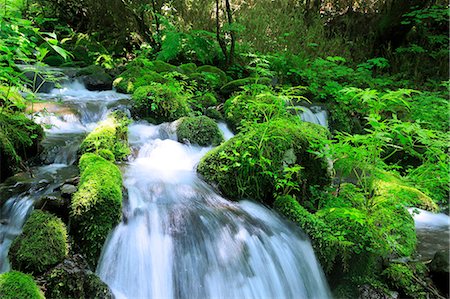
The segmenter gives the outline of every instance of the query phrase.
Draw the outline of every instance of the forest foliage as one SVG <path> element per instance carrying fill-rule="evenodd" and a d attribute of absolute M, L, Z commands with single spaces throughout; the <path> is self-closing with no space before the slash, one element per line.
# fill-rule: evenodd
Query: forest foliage
<path fill-rule="evenodd" d="M 172 121 L 185 116 L 184 125 L 190 129 L 217 133 L 216 127 L 199 127 L 213 121 L 203 116 L 226 120 L 237 134 L 234 138 L 220 145 L 204 157 L 197 171 L 232 199 L 251 197 L 273 207 L 304 229 L 308 234 L 338 296 L 352 297 L 355 285 L 367 283 L 385 290 L 396 289 L 403 295 L 425 299 L 431 287 L 425 283 L 416 288 L 417 275 L 425 273 L 422 267 L 391 263 L 393 259 L 409 259 L 414 255 L 416 240 L 413 221 L 405 207 L 414 206 L 434 211 L 448 206 L 450 184 L 448 159 L 449 129 L 448 24 L 449 12 L 444 1 L 342 0 L 296 1 L 188 0 L 112 0 L 106 5 L 100 1 L 84 0 L 38 0 L 30 1 L 8 0 L 0 4 L 0 119 L 0 158 L 11 157 L 17 163 L 8 166 L 9 174 L 32 154 L 43 134 L 24 114 L 26 105 L 36 100 L 33 94 L 45 80 L 51 80 L 52 75 L 35 72 L 28 77 L 20 64 L 80 67 L 96 65 L 115 78 L 114 86 L 118 91 L 132 94 L 132 115 L 156 123 Z M 95 265 L 104 237 L 120 217 L 121 196 L 119 171 L 113 162 L 124 158 L 130 150 L 117 140 L 126 137 L 126 122 L 122 119 L 94 131 L 83 143 L 82 182 L 72 206 L 80 243 L 85 242 L 90 263 Z M 298 121 L 299 105 L 324 106 L 329 112 L 329 130 Z M 105 203 L 112 193 L 110 224 L 90 223 L 91 212 L 97 215 L 104 207 L 92 206 L 89 191 L 92 185 L 101 191 Z M 110 178 L 100 167 L 108 168 L 115 175 Z M 187 131 L 185 139 L 201 144 L 203 140 L 190 140 Z"/>

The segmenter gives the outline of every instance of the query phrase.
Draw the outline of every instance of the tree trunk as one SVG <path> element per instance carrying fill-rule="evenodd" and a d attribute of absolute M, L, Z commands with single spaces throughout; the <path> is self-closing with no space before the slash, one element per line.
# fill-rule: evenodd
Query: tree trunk
<path fill-rule="evenodd" d="M 228 56 L 227 49 L 225 41 L 220 35 L 220 22 L 219 17 L 220 13 L 219 8 L 219 0 L 217 0 L 215 1 L 216 5 L 216 34 L 217 40 L 224 56 L 226 62 L 227 60 L 228 62 Z"/>
<path fill-rule="evenodd" d="M 230 50 L 227 62 L 227 66 L 229 66 L 234 63 L 235 43 L 235 37 L 234 30 L 232 27 L 233 24 L 232 13 L 230 2 L 229 0 L 225 0 L 226 6 L 226 11 L 227 15 L 228 23 L 230 27 L 230 35 L 231 41 Z"/>

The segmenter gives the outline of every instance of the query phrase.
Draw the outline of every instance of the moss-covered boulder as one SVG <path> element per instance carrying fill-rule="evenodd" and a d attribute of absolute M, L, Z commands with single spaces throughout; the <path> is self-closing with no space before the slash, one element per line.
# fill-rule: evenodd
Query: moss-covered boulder
<path fill-rule="evenodd" d="M 258 84 L 270 86 L 272 82 L 272 79 L 265 77 L 256 78 L 252 77 L 246 77 L 248 78 L 239 79 L 231 81 L 227 83 L 220 88 L 220 92 L 225 95 L 229 95 L 233 93 L 234 92 L 242 90 L 242 87 L 246 85 L 254 84 Z"/>
<path fill-rule="evenodd" d="M 130 122 L 127 116 L 123 112 L 117 111 L 109 115 L 107 119 L 99 123 L 99 125 L 85 138 L 80 146 L 80 154 L 89 153 L 96 153 L 102 156 L 108 160 L 111 160 L 111 153 L 115 159 L 112 160 L 122 160 L 130 154 L 130 149 L 128 145 L 128 125 Z"/>
<path fill-rule="evenodd" d="M 331 270 L 337 255 L 344 250 L 339 251 L 338 248 L 339 243 L 337 238 L 333 235 L 331 228 L 322 220 L 315 215 L 306 210 L 303 206 L 300 205 L 296 199 L 288 195 L 278 196 L 273 205 L 275 209 L 287 218 L 298 225 L 310 238 L 315 252 L 324 270 L 328 272 Z M 347 246 L 347 244 L 342 241 L 341 246 Z"/>
<path fill-rule="evenodd" d="M 192 73 L 196 72 L 197 68 L 197 65 L 194 63 L 187 63 L 185 64 L 181 64 L 179 67 L 179 68 L 181 71 L 183 73 L 187 75 L 191 74 Z"/>
<path fill-rule="evenodd" d="M 13 271 L 0 274 L 0 298 L 5 299 L 45 299 L 42 293 L 31 276 L 20 272 Z"/>
<path fill-rule="evenodd" d="M 268 122 L 254 125 L 245 132 L 240 133 L 205 155 L 200 162 L 197 170 L 207 181 L 217 186 L 223 194 L 232 199 L 239 199 L 245 197 L 271 203 L 275 192 L 291 193 L 300 196 L 305 196 L 309 186 L 324 186 L 330 182 L 330 177 L 327 168 L 327 161 L 312 152 L 320 152 L 319 140 L 327 139 L 327 130 L 315 124 L 302 122 L 297 118 L 282 118 L 272 120 Z"/>
<path fill-rule="evenodd" d="M 253 94 L 250 92 L 243 92 L 232 97 L 227 100 L 224 105 L 224 114 L 225 118 L 230 125 L 235 130 L 250 124 L 264 122 L 276 117 L 287 116 L 286 104 L 283 98 L 273 94 L 269 91 Z"/>
<path fill-rule="evenodd" d="M 111 162 L 93 153 L 86 153 L 81 158 L 79 163 L 80 173 L 80 181 L 77 192 L 73 196 L 71 206 L 71 215 L 72 231 L 81 251 L 86 257 L 90 265 L 96 265 L 98 259 L 104 242 L 108 234 L 116 224 L 120 222 L 122 211 L 122 176 L 118 167 Z"/>
<path fill-rule="evenodd" d="M 11 113 L 0 111 L 0 182 L 3 181 L 17 170 L 22 160 L 30 158 L 38 154 L 39 144 L 45 134 L 41 126 L 35 123 L 22 114 L 13 112 Z"/>
<path fill-rule="evenodd" d="M 415 207 L 434 212 L 437 212 L 439 209 L 438 205 L 428 196 L 416 188 L 410 186 L 399 177 L 391 173 L 378 170 L 374 172 L 373 188 L 375 194 L 396 201 L 396 202 L 408 207 Z"/>
<path fill-rule="evenodd" d="M 133 93 L 136 88 L 143 86 L 148 85 L 154 82 L 163 84 L 169 81 L 165 77 L 158 73 L 154 71 L 146 69 L 142 69 L 137 67 L 131 68 L 122 73 L 114 80 L 113 84 L 117 91 L 124 93 Z"/>
<path fill-rule="evenodd" d="M 109 288 L 96 274 L 89 270 L 89 267 L 80 255 L 75 255 L 68 258 L 45 274 L 41 279 L 45 288 L 45 297 L 48 299 L 58 299 L 62 298 L 73 299 L 105 299 L 114 298 Z"/>
<path fill-rule="evenodd" d="M 61 262 L 67 254 L 68 250 L 67 239 L 67 231 L 63 222 L 57 217 L 47 212 L 39 210 L 34 210 L 31 215 L 24 225 L 22 234 L 17 237 L 13 242 L 9 252 L 9 257 L 13 268 L 21 271 L 33 273 L 40 273 Z"/>
<path fill-rule="evenodd" d="M 76 77 L 78 77 L 85 85 L 88 90 L 111 90 L 113 82 L 113 78 L 101 67 L 97 65 L 93 65 L 83 68 L 76 73 Z"/>
<path fill-rule="evenodd" d="M 180 123 L 177 127 L 176 131 L 178 140 L 180 142 L 193 144 L 197 144 L 201 146 L 218 145 L 223 141 L 223 136 L 216 122 L 208 117 L 204 116 L 199 116 L 197 117 L 189 117 L 181 119 Z"/>
<path fill-rule="evenodd" d="M 204 112 L 210 107 L 216 106 L 218 104 L 218 100 L 215 94 L 212 92 L 207 91 L 189 99 L 189 102 L 191 106 L 194 111 Z"/>
<path fill-rule="evenodd" d="M 136 89 L 132 96 L 133 101 L 132 112 L 135 116 L 143 118 L 154 123 L 159 123 L 173 121 L 184 116 L 188 116 L 191 110 L 188 104 L 188 96 L 182 92 L 178 86 L 170 84 L 164 84 L 154 83 L 147 86 L 142 86 Z"/>

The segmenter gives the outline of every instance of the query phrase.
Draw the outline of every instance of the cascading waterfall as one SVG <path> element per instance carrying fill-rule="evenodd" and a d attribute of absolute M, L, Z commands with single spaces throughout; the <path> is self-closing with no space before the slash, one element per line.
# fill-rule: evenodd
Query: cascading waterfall
<path fill-rule="evenodd" d="M 77 81 L 68 82 L 60 89 L 54 89 L 46 94 L 38 94 L 38 98 L 46 101 L 49 108 L 46 112 L 39 112 L 33 116 L 35 121 L 46 126 L 46 137 L 42 143 L 44 150 L 41 158 L 46 165 L 31 168 L 32 178 L 24 174 L 21 182 L 7 181 L 0 185 L 0 199 L 7 199 L 0 209 L 0 273 L 8 271 L 9 267 L 7 257 L 8 251 L 13 239 L 21 232 L 22 226 L 30 212 L 34 203 L 44 196 L 50 194 L 64 183 L 66 179 L 77 175 L 76 166 L 71 165 L 75 162 L 78 148 L 86 133 L 92 130 L 100 120 L 104 119 L 109 111 L 108 106 L 129 96 L 110 91 L 97 92 L 89 91 Z"/>
<path fill-rule="evenodd" d="M 322 107 L 320 106 L 312 106 L 308 108 L 309 107 L 301 106 L 296 106 L 296 107 L 299 111 L 298 115 L 299 115 L 302 121 L 313 123 L 320 125 L 324 127 L 328 128 L 328 114 L 326 110 Z"/>
<path fill-rule="evenodd" d="M 115 229 L 104 247 L 97 273 L 110 287 L 117 298 L 329 298 L 329 293 L 327 285 L 308 240 L 301 232 L 261 205 L 247 201 L 232 203 L 222 198 L 195 174 L 195 165 L 210 148 L 183 145 L 167 137 L 172 135 L 166 132 L 168 126 L 157 126 L 145 124 L 134 124 L 129 127 L 130 143 L 138 152 L 136 157 L 124 170 L 125 185 L 128 191 L 128 200 L 124 205 L 123 220 Z"/>

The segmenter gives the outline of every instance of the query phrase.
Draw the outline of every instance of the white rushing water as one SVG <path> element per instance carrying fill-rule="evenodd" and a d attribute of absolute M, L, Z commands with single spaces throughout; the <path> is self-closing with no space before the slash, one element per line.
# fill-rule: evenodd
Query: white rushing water
<path fill-rule="evenodd" d="M 318 106 L 304 107 L 306 106 L 296 106 L 297 109 L 299 109 L 299 115 L 302 121 L 313 123 L 320 125 L 324 127 L 328 128 L 328 114 L 326 110 L 322 107 Z"/>
<path fill-rule="evenodd" d="M 185 145 L 177 142 L 174 135 L 167 134 L 167 125 L 155 126 L 141 123 L 131 125 L 129 129 L 131 145 L 137 150 L 136 158 L 125 168 L 124 183 L 128 191 L 128 200 L 124 206 L 124 220 L 115 229 L 104 247 L 97 273 L 110 287 L 118 298 L 329 298 L 327 284 L 307 238 L 297 229 L 263 206 L 249 201 L 238 203 L 230 202 L 221 197 L 209 186 L 196 176 L 195 167 L 199 160 L 210 148 Z"/>
<path fill-rule="evenodd" d="M 0 187 L 13 190 L 11 196 L 0 208 L 0 273 L 10 270 L 7 258 L 8 251 L 13 239 L 21 233 L 22 227 L 32 209 L 33 203 L 44 195 L 51 194 L 53 190 L 62 184 L 68 175 L 75 175 L 72 164 L 75 162 L 79 146 L 85 135 L 95 127 L 99 121 L 105 118 L 110 110 L 108 107 L 121 99 L 128 98 L 128 96 L 111 91 L 96 92 L 87 90 L 83 85 L 75 81 L 64 84 L 61 89 L 54 89 L 47 93 L 38 94 L 38 98 L 45 101 L 45 104 L 35 103 L 37 111 L 39 106 L 42 110 L 34 115 L 34 121 L 46 125 L 46 136 L 42 143 L 44 151 L 41 157 L 45 164 L 41 166 L 32 168 L 33 177 L 26 179 L 24 184 L 28 185 L 28 190 L 19 189 L 20 182 L 9 187 L 5 181 Z M 56 111 L 48 111 L 46 107 L 50 107 Z M 2 200 L 7 198 L 0 198 Z"/>

